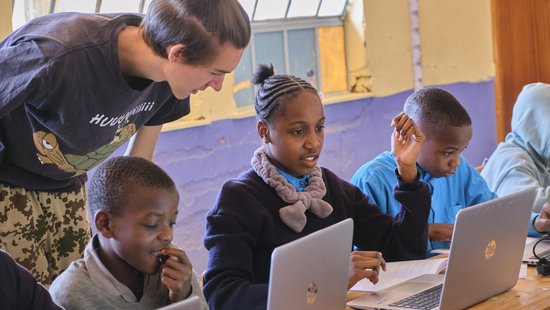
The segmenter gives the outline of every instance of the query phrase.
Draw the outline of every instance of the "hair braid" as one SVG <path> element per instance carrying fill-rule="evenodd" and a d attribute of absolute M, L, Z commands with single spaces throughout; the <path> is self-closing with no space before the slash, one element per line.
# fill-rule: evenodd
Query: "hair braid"
<path fill-rule="evenodd" d="M 254 104 L 257 117 L 261 120 L 269 121 L 274 112 L 279 110 L 281 103 L 296 96 L 301 90 L 306 90 L 318 95 L 317 90 L 308 82 L 296 76 L 283 74 L 279 75 L 275 75 L 273 66 L 263 64 L 258 66 L 253 78 L 253 83 L 259 85 L 256 95 L 254 99 Z"/>

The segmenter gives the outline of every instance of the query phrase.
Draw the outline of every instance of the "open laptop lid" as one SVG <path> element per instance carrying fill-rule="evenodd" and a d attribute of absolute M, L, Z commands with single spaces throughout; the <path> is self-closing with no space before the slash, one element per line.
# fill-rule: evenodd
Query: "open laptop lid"
<path fill-rule="evenodd" d="M 440 309 L 461 309 L 487 299 L 511 288 L 516 284 L 522 259 L 531 211 L 535 195 L 534 189 L 529 189 L 491 200 L 481 204 L 460 210 L 456 219 L 440 305 Z"/>
<path fill-rule="evenodd" d="M 446 273 L 443 280 L 439 275 L 427 274 L 392 286 L 376 293 L 366 294 L 349 302 L 348 305 L 362 309 L 378 308 L 383 309 L 404 309 L 393 304 L 415 294 L 443 283 L 443 289 L 439 302 L 439 309 L 463 309 L 500 293 L 513 287 L 517 281 L 529 222 L 532 204 L 534 200 L 534 191 L 524 191 L 489 201 L 461 210 L 457 214 Z"/>
<path fill-rule="evenodd" d="M 304 309 L 329 310 L 345 308 L 348 279 L 348 272 L 352 247 L 353 225 L 353 219 L 347 219 L 338 223 L 276 248 L 272 254 L 267 310 L 289 309 L 298 310 Z"/>

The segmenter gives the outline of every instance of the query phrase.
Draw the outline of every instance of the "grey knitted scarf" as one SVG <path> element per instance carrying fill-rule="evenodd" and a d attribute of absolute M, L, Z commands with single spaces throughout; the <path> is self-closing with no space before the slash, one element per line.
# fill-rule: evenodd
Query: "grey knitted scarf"
<path fill-rule="evenodd" d="M 274 189 L 279 197 L 290 205 L 284 207 L 279 210 L 279 214 L 282 221 L 293 230 L 297 232 L 301 232 L 305 226 L 307 221 L 305 213 L 308 209 L 314 214 L 320 218 L 324 218 L 331 214 L 333 210 L 330 204 L 322 200 L 326 193 L 326 189 L 325 184 L 322 178 L 322 169 L 317 165 L 314 169 L 309 178 L 309 183 L 302 192 L 297 192 L 295 188 L 290 184 L 284 176 L 279 173 L 267 157 L 264 146 L 262 146 L 256 150 L 252 159 L 251 164 L 256 173 L 270 186 Z"/>

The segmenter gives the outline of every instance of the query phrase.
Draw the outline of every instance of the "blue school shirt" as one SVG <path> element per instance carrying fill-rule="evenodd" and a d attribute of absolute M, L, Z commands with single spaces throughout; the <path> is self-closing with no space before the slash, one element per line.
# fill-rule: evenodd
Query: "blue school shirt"
<path fill-rule="evenodd" d="M 275 167 L 278 172 L 283 176 L 284 176 L 287 181 L 295 188 L 297 192 L 302 192 L 309 183 L 309 174 L 304 176 L 300 178 L 298 178 L 282 170 L 277 167 Z"/>
<path fill-rule="evenodd" d="M 460 209 L 496 198 L 496 194 L 490 191 L 485 181 L 463 156 L 461 156 L 461 163 L 457 168 L 456 173 L 448 177 L 435 178 L 425 171 L 418 164 L 417 167 L 420 175 L 420 179 L 429 184 L 432 195 L 432 206 L 428 221 L 430 223 L 443 223 L 454 224 L 457 214 Z M 386 151 L 364 165 L 358 169 L 351 179 L 351 183 L 359 187 L 369 198 L 369 202 L 376 204 L 381 211 L 389 215 L 394 216 L 398 214 L 400 206 L 393 196 L 393 188 L 398 182 L 394 171 L 397 167 L 395 160 L 391 152 Z M 448 248 L 451 243 L 430 241 L 428 245 L 428 251 L 439 248 Z"/>

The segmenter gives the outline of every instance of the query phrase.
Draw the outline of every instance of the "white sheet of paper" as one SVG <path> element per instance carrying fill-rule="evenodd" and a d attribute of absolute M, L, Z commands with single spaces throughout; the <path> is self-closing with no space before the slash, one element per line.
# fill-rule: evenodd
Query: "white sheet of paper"
<path fill-rule="evenodd" d="M 439 274 L 446 265 L 448 258 L 430 258 L 430 259 L 395 262 L 390 262 L 386 264 L 387 272 L 381 271 L 379 278 L 379 282 L 376 284 L 372 284 L 368 279 L 363 279 L 354 285 L 350 290 L 353 291 L 362 291 L 375 292 L 394 285 L 409 279 L 425 274 Z"/>
<path fill-rule="evenodd" d="M 432 254 L 448 254 L 446 255 L 450 254 L 450 249 L 446 248 L 438 248 L 440 249 L 435 249 L 430 252 Z"/>
<path fill-rule="evenodd" d="M 518 278 L 521 279 L 525 279 L 527 276 L 527 269 L 528 265 L 526 264 L 521 264 L 520 270 Z"/>

